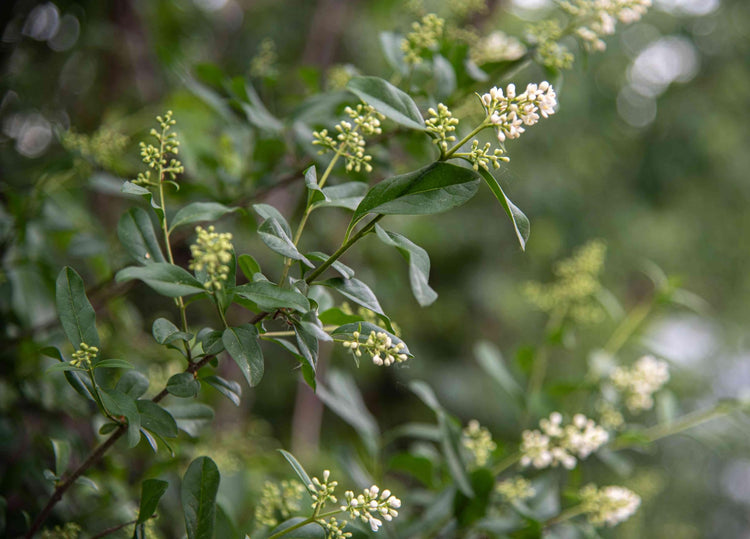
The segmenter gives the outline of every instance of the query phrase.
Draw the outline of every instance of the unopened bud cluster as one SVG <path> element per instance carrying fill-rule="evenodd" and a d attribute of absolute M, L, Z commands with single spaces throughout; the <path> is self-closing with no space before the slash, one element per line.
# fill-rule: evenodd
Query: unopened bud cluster
<path fill-rule="evenodd" d="M 660 389 L 669 379 L 669 369 L 666 362 L 648 355 L 641 357 L 631 368 L 619 367 L 615 369 L 610 378 L 614 386 L 623 394 L 627 408 L 632 412 L 639 412 L 653 408 L 653 394 Z"/>
<path fill-rule="evenodd" d="M 535 45 L 537 59 L 545 66 L 557 70 L 568 69 L 573 66 L 574 58 L 572 53 L 563 45 L 558 42 L 564 37 L 564 31 L 558 20 L 544 20 L 528 26 L 526 31 L 529 42 Z"/>
<path fill-rule="evenodd" d="M 523 501 L 536 495 L 536 491 L 532 486 L 530 481 L 520 476 L 519 476 L 502 481 L 497 484 L 495 490 L 507 502 L 514 502 Z"/>
<path fill-rule="evenodd" d="M 80 345 L 79 349 L 72 353 L 71 364 L 72 366 L 87 369 L 91 368 L 92 362 L 99 354 L 99 349 L 95 346 L 91 346 L 83 342 Z"/>
<path fill-rule="evenodd" d="M 492 439 L 491 434 L 487 428 L 481 426 L 477 420 L 471 420 L 462 433 L 462 444 L 470 453 L 477 466 L 481 467 L 487 464 L 492 453 L 497 448 L 497 444 Z"/>
<path fill-rule="evenodd" d="M 572 469 L 577 465 L 577 460 L 586 458 L 609 440 L 609 435 L 606 430 L 582 414 L 575 414 L 572 423 L 562 426 L 563 419 L 561 413 L 553 412 L 548 419 L 541 419 L 540 424 L 540 430 L 527 430 L 522 433 L 522 442 L 520 450 L 522 455 L 520 462 L 523 467 L 532 466 L 539 469 L 561 465 L 567 469 Z"/>
<path fill-rule="evenodd" d="M 545 285 L 533 282 L 527 284 L 525 290 L 528 299 L 540 309 L 549 313 L 559 313 L 566 314 L 579 323 L 592 323 L 600 320 L 604 317 L 604 312 L 596 296 L 600 289 L 599 274 L 603 267 L 607 248 L 603 242 L 595 240 L 584 245 L 571 257 L 558 262 L 554 269 L 555 279 L 553 283 Z"/>
<path fill-rule="evenodd" d="M 158 185 L 151 180 L 151 170 L 156 170 L 159 175 L 157 182 L 163 181 L 165 175 L 169 175 L 172 181 L 177 175 L 185 171 L 181 161 L 168 157 L 179 153 L 179 143 L 176 133 L 169 131 L 177 123 L 172 117 L 172 111 L 167 111 L 166 115 L 155 117 L 162 131 L 151 129 L 149 134 L 155 138 L 158 143 L 158 147 L 152 144 L 140 143 L 140 154 L 144 163 L 148 166 L 148 170 L 143 173 L 139 173 L 134 183 L 140 185 Z"/>
<path fill-rule="evenodd" d="M 380 366 L 389 366 L 395 363 L 405 362 L 409 356 L 404 352 L 406 345 L 402 342 L 395 343 L 387 333 L 371 331 L 365 341 L 360 341 L 361 333 L 355 330 L 352 334 L 353 339 L 349 341 L 343 341 L 342 345 L 352 351 L 356 357 L 361 357 L 364 349 L 364 352 L 370 355 L 374 364 Z"/>
<path fill-rule="evenodd" d="M 454 133 L 459 122 L 458 118 L 454 118 L 451 112 L 445 104 L 439 103 L 436 109 L 432 108 L 428 109 L 428 113 L 431 117 L 425 121 L 426 127 L 426 131 L 435 135 L 433 142 L 439 146 L 443 152 L 448 151 L 448 143 L 456 140 Z"/>
<path fill-rule="evenodd" d="M 337 133 L 335 140 L 329 133 L 327 129 L 313 132 L 313 144 L 321 146 L 320 154 L 333 151 L 338 153 L 345 157 L 347 171 L 353 171 L 360 172 L 363 168 L 367 173 L 372 171 L 371 161 L 373 157 L 365 153 L 366 142 L 363 135 L 376 135 L 382 132 L 380 125 L 385 116 L 378 112 L 372 106 L 359 104 L 355 109 L 346 106 L 345 112 L 352 121 L 343 120 L 335 126 Z"/>
<path fill-rule="evenodd" d="M 251 60 L 249 70 L 251 76 L 261 78 L 265 77 L 270 78 L 275 78 L 278 74 L 278 67 L 277 69 L 278 55 L 277 48 L 275 43 L 271 38 L 266 38 L 261 42 L 256 54 Z"/>
<path fill-rule="evenodd" d="M 271 527 L 276 526 L 279 522 L 290 518 L 301 509 L 301 504 L 305 489 L 303 485 L 296 481 L 290 481 L 284 480 L 279 484 L 269 481 L 264 484 L 259 503 L 256 509 L 255 518 L 257 522 L 265 526 Z"/>
<path fill-rule="evenodd" d="M 499 148 L 492 149 L 491 143 L 487 142 L 481 148 L 478 140 L 473 140 L 470 151 L 465 153 L 465 157 L 471 161 L 474 170 L 477 171 L 481 167 L 489 171 L 489 165 L 496 169 L 500 167 L 500 161 L 509 162 L 509 157 L 503 155 L 503 150 Z"/>
<path fill-rule="evenodd" d="M 223 282 L 227 279 L 230 269 L 229 264 L 232 259 L 233 247 L 231 241 L 232 237 L 231 233 L 217 233 L 212 225 L 205 229 L 199 226 L 195 228 L 198 240 L 190 246 L 192 257 L 189 268 L 195 271 L 205 271 L 207 278 L 203 286 L 209 291 L 217 291 L 223 289 Z"/>
<path fill-rule="evenodd" d="M 494 87 L 480 97 L 490 122 L 496 128 L 498 140 L 501 144 L 507 139 L 514 139 L 519 137 L 525 130 L 524 126 L 528 127 L 537 123 L 541 116 L 545 118 L 555 113 L 555 108 L 557 104 L 556 94 L 553 88 L 546 80 L 538 84 L 528 84 L 524 92 L 517 94 L 515 84 L 509 84 L 504 91 L 500 88 Z"/>
<path fill-rule="evenodd" d="M 421 21 L 412 23 L 412 31 L 406 35 L 401 44 L 401 49 L 404 54 L 404 61 L 411 66 L 422 62 L 424 57 L 438 49 L 440 39 L 442 38 L 445 25 L 445 20 L 439 17 L 433 13 L 429 13 L 422 18 Z"/>
<path fill-rule="evenodd" d="M 596 526 L 614 526 L 626 520 L 636 512 L 641 502 L 641 498 L 636 494 L 625 487 L 617 486 L 610 486 L 599 488 L 593 485 L 586 485 L 580 492 L 582 507 L 590 523 Z"/>
<path fill-rule="evenodd" d="M 363 493 L 355 496 L 353 491 L 345 491 L 346 505 L 341 505 L 341 510 L 347 512 L 354 518 L 359 518 L 370 526 L 373 532 L 377 532 L 383 523 L 381 519 L 389 521 L 398 516 L 398 510 L 401 505 L 401 501 L 396 497 L 392 495 L 390 490 L 386 489 L 381 492 L 377 485 L 372 485 L 370 488 L 364 489 Z"/>

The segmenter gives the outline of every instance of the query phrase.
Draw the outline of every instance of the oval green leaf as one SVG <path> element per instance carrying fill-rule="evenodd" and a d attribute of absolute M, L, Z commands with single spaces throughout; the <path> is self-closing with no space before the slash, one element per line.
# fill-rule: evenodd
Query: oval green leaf
<path fill-rule="evenodd" d="M 417 106 L 410 96 L 388 82 L 378 77 L 366 76 L 355 76 L 347 83 L 347 88 L 359 98 L 396 123 L 412 129 L 423 130 L 425 126 L 422 116 Z"/>
<path fill-rule="evenodd" d="M 196 459 L 190 464 L 183 478 L 181 489 L 181 498 L 188 539 L 212 539 L 214 530 L 216 515 L 216 497 L 220 481 L 220 473 L 215 463 L 208 457 L 203 456 Z"/>

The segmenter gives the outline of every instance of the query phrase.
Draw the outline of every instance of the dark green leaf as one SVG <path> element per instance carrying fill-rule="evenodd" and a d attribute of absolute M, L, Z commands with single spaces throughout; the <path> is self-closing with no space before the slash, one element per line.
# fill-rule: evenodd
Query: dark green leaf
<path fill-rule="evenodd" d="M 349 182 L 343 184 L 325 187 L 321 190 L 325 196 L 326 200 L 317 201 L 313 205 L 316 209 L 324 207 L 336 207 L 345 208 L 353 211 L 358 206 L 368 190 L 368 185 L 363 182 Z"/>
<path fill-rule="evenodd" d="M 362 100 L 393 121 L 399 124 L 412 129 L 423 130 L 425 126 L 421 113 L 411 97 L 385 80 L 375 77 L 356 76 L 351 79 L 346 88 Z"/>
<path fill-rule="evenodd" d="M 433 464 L 431 460 L 425 456 L 415 455 L 406 452 L 402 452 L 393 456 L 388 463 L 388 469 L 394 471 L 398 471 L 407 473 L 423 483 L 425 486 L 432 487 L 434 482 L 435 472 Z"/>
<path fill-rule="evenodd" d="M 364 307 L 378 314 L 386 316 L 375 295 L 369 287 L 361 281 L 355 278 L 347 279 L 336 277 L 324 281 L 316 282 L 316 284 L 322 285 L 333 289 L 337 291 L 347 298 Z"/>
<path fill-rule="evenodd" d="M 299 317 L 299 325 L 312 336 L 322 341 L 329 342 L 333 340 L 331 336 L 323 329 L 323 326 L 317 315 L 317 311 L 311 310 Z"/>
<path fill-rule="evenodd" d="M 182 430 L 191 436 L 196 437 L 200 429 L 214 418 L 214 413 L 211 407 L 204 404 L 196 402 L 189 402 L 191 403 L 182 404 L 178 406 L 171 406 L 166 409 L 172 416 L 176 420 L 178 428 Z"/>
<path fill-rule="evenodd" d="M 286 308 L 295 310 L 302 313 L 306 312 L 310 310 L 310 304 L 308 299 L 296 289 L 284 289 L 273 283 L 266 281 L 257 281 L 238 286 L 234 288 L 234 292 L 238 295 L 254 302 L 263 310 L 271 312 L 280 308 Z"/>
<path fill-rule="evenodd" d="M 262 272 L 259 265 L 252 256 L 246 254 L 242 254 L 237 259 L 237 263 L 240 269 L 246 278 L 252 282 L 254 274 Z"/>
<path fill-rule="evenodd" d="M 144 187 L 135 184 L 132 182 L 128 181 L 123 183 L 121 188 L 121 192 L 128 195 L 139 196 L 145 199 L 155 211 L 160 220 L 164 215 L 160 205 L 155 201 L 150 190 Z"/>
<path fill-rule="evenodd" d="M 371 455 L 375 455 L 379 447 L 380 432 L 376 420 L 366 407 L 359 390 L 354 381 L 349 375 L 333 370 L 328 374 L 327 388 L 318 383 L 317 395 L 330 409 L 355 429 Z"/>
<path fill-rule="evenodd" d="M 215 463 L 208 457 L 203 456 L 196 459 L 189 466 L 183 478 L 181 489 L 181 499 L 185 520 L 188 539 L 213 539 L 213 535 L 216 513 L 216 497 L 220 481 L 220 473 Z"/>
<path fill-rule="evenodd" d="M 351 279 L 355 274 L 354 270 L 351 268 L 338 261 L 334 261 L 330 266 L 339 273 L 343 277 L 346 279 Z M 308 258 L 321 262 L 328 260 L 329 256 L 321 252 L 316 251 L 307 254 Z"/>
<path fill-rule="evenodd" d="M 201 377 L 201 380 L 207 383 L 224 395 L 238 407 L 240 403 L 241 391 L 241 386 L 236 382 L 232 381 L 213 375 L 208 375 L 210 376 Z"/>
<path fill-rule="evenodd" d="M 528 219 L 522 211 L 514 205 L 510 199 L 505 194 L 502 188 L 493 175 L 488 171 L 480 167 L 479 171 L 483 178 L 510 218 L 522 250 L 524 250 L 530 234 L 530 224 Z"/>
<path fill-rule="evenodd" d="M 69 442 L 65 440 L 51 439 L 51 441 L 55 458 L 55 474 L 61 478 L 67 469 L 70 459 L 71 447 Z"/>
<path fill-rule="evenodd" d="M 74 366 L 71 362 L 63 362 L 52 365 L 45 370 L 45 374 L 51 374 L 56 372 L 69 371 L 84 372 L 88 372 L 83 368 Z"/>
<path fill-rule="evenodd" d="M 173 218 L 170 228 L 170 232 L 179 226 L 198 222 L 211 221 L 216 221 L 228 213 L 234 212 L 239 210 L 239 208 L 231 208 L 215 202 L 194 202 L 180 209 Z"/>
<path fill-rule="evenodd" d="M 326 201 L 327 197 L 318 184 L 316 169 L 314 165 L 307 168 L 304 172 L 304 176 L 305 184 L 308 190 L 308 198 L 307 205 L 311 207 L 315 202 Z"/>
<path fill-rule="evenodd" d="M 276 220 L 284 231 L 288 237 L 292 237 L 292 232 L 290 226 L 282 214 L 274 206 L 267 204 L 256 204 L 251 207 L 264 221 L 272 218 Z"/>
<path fill-rule="evenodd" d="M 272 217 L 264 221 L 258 228 L 258 233 L 262 241 L 272 250 L 288 258 L 301 261 L 310 267 L 314 267 L 312 263 L 298 251 L 291 238 L 291 234 L 287 233 L 278 221 Z"/>
<path fill-rule="evenodd" d="M 123 374 L 118 381 L 115 387 L 116 389 L 134 399 L 141 397 L 147 390 L 149 386 L 149 381 L 147 377 L 134 369 Z"/>
<path fill-rule="evenodd" d="M 224 350 L 224 345 L 222 339 L 222 332 L 217 330 L 212 330 L 209 328 L 204 328 L 209 331 L 201 331 L 198 336 L 198 339 L 201 344 L 204 355 L 216 355 Z"/>
<path fill-rule="evenodd" d="M 148 264 L 154 262 L 166 262 L 160 246 L 149 214 L 141 208 L 132 208 L 121 217 L 118 223 L 117 234 L 122 245 L 131 256 L 141 264 Z"/>
<path fill-rule="evenodd" d="M 192 335 L 181 331 L 170 321 L 164 318 L 157 318 L 152 325 L 152 334 L 155 340 L 160 344 L 168 344 L 176 340 L 189 341 L 192 337 Z"/>
<path fill-rule="evenodd" d="M 289 463 L 305 487 L 309 489 L 309 485 L 312 485 L 312 480 L 303 467 L 292 454 L 284 450 L 280 449 L 278 450 Z"/>
<path fill-rule="evenodd" d="M 102 368 L 109 368 L 130 369 L 134 368 L 132 364 L 125 360 L 119 359 L 106 359 L 98 362 L 94 367 L 95 369 Z"/>
<path fill-rule="evenodd" d="M 109 413 L 116 417 L 121 416 L 127 418 L 127 441 L 129 447 L 135 447 L 138 443 L 140 439 L 140 431 L 141 421 L 135 399 L 115 389 L 100 389 L 103 404 Z"/>
<path fill-rule="evenodd" d="M 227 351 L 239 367 L 249 386 L 252 387 L 258 384 L 262 378 L 264 370 L 263 355 L 259 344 L 258 331 L 254 326 L 248 324 L 238 327 L 227 328 L 223 333 L 222 340 Z"/>
<path fill-rule="evenodd" d="M 156 479 L 146 479 L 142 484 L 140 506 L 137 523 L 140 524 L 146 522 L 155 512 L 159 501 L 167 489 L 169 485 L 167 481 Z"/>
<path fill-rule="evenodd" d="M 464 204 L 476 194 L 480 180 L 473 170 L 442 162 L 436 162 L 416 171 L 384 180 L 371 188 L 355 211 L 347 231 L 347 237 L 355 225 L 368 214 L 396 214 L 411 215 L 439 213 Z"/>
<path fill-rule="evenodd" d="M 400 234 L 389 232 L 376 225 L 375 229 L 378 238 L 386 244 L 397 248 L 399 251 L 409 263 L 409 271 L 410 283 L 412 291 L 419 304 L 424 307 L 433 303 L 437 298 L 437 293 L 430 287 L 428 283 L 430 268 L 430 261 L 429 256 L 425 250 Z"/>
<path fill-rule="evenodd" d="M 488 506 L 495 482 L 495 477 L 489 469 L 481 468 L 472 472 L 469 478 L 472 489 L 474 493 L 474 497 L 468 497 L 462 492 L 458 491 L 454 500 L 454 513 L 461 527 L 467 527 L 486 515 Z"/>
<path fill-rule="evenodd" d="M 82 342 L 90 346 L 100 347 L 100 341 L 96 326 L 96 316 L 94 310 L 86 296 L 84 283 L 80 276 L 71 267 L 64 267 L 58 275 L 56 283 L 56 305 L 63 329 L 70 343 L 78 350 Z"/>
<path fill-rule="evenodd" d="M 316 337 L 297 324 L 295 324 L 294 328 L 298 350 L 308 365 L 314 372 L 316 367 L 318 356 L 318 341 Z"/>
<path fill-rule="evenodd" d="M 176 437 L 178 432 L 176 422 L 170 413 L 159 405 L 149 400 L 137 400 L 136 404 L 141 417 L 141 426 L 165 438 L 172 438 Z"/>
<path fill-rule="evenodd" d="M 181 372 L 170 377 L 167 383 L 166 388 L 169 393 L 175 396 L 185 398 L 196 397 L 200 389 L 200 382 L 196 380 L 193 374 L 188 372 Z"/>
<path fill-rule="evenodd" d="M 139 267 L 132 266 L 119 271 L 115 277 L 116 282 L 122 282 L 136 279 L 141 280 L 161 295 L 171 297 L 186 296 L 198 293 L 203 293 L 207 291 L 198 280 L 181 267 L 167 263 L 155 263 L 147 266 Z"/>

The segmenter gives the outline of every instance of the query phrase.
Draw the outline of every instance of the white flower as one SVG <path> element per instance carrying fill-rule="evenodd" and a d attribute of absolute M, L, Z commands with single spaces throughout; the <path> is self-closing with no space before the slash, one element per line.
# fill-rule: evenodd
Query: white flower
<path fill-rule="evenodd" d="M 625 487 L 617 486 L 609 486 L 598 489 L 593 485 L 588 485 L 580 491 L 582 503 L 582 508 L 590 522 L 595 525 L 601 525 L 614 526 L 626 520 L 636 512 L 641 502 L 641 498 L 636 494 Z"/>
<path fill-rule="evenodd" d="M 553 412 L 548 419 L 540 420 L 540 430 L 527 430 L 522 433 L 522 442 L 520 450 L 522 454 L 520 462 L 522 466 L 532 465 L 538 469 L 561 465 L 567 469 L 572 469 L 576 466 L 577 458 L 584 459 L 608 441 L 609 435 L 606 430 L 581 414 L 576 414 L 571 424 L 563 426 L 562 421 L 562 415 L 558 412 Z"/>
<path fill-rule="evenodd" d="M 556 93 L 550 84 L 545 81 L 538 84 L 528 84 L 524 92 L 518 94 L 514 84 L 509 84 L 504 92 L 501 88 L 494 87 L 480 97 L 490 123 L 496 127 L 498 140 L 501 144 L 507 139 L 514 139 L 519 137 L 525 130 L 523 126 L 531 126 L 537 123 L 541 116 L 545 118 L 554 113 L 557 104 Z"/>
<path fill-rule="evenodd" d="M 657 391 L 669 380 L 669 373 L 668 364 L 651 356 L 647 355 L 640 358 L 631 368 L 617 367 L 611 375 L 610 379 L 617 390 L 624 395 L 626 405 L 631 412 L 638 412 L 652 408 L 654 403 L 652 395 Z"/>
<path fill-rule="evenodd" d="M 370 526 L 373 532 L 377 532 L 380 527 L 384 523 L 377 516 L 381 517 L 388 522 L 399 515 L 397 510 L 401 507 L 401 501 L 393 495 L 390 490 L 384 489 L 381 493 L 378 485 L 372 485 L 369 489 L 364 489 L 363 493 L 357 496 L 351 491 L 346 491 L 345 495 L 346 505 L 341 505 L 340 510 L 348 512 L 354 518 L 359 518 Z"/>

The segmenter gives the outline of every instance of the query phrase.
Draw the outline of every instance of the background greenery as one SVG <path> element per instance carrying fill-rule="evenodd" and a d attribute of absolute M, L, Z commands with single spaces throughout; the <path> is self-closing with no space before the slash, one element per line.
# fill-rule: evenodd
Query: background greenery
<path fill-rule="evenodd" d="M 358 370 L 341 350 L 324 352 L 326 364 L 352 375 L 383 430 L 410 420 L 430 420 L 432 414 L 405 387 L 414 378 L 429 381 L 445 406 L 465 421 L 475 416 L 501 440 L 517 440 L 519 429 L 508 406 L 475 365 L 474 345 L 482 339 L 492 341 L 521 374 L 524 347 L 540 340 L 545 318 L 526 301 L 521 291 L 526 280 L 550 280 L 552 263 L 589 239 L 601 238 L 609 245 L 604 284 L 629 308 L 650 295 L 653 289 L 643 270 L 649 260 L 705 301 L 700 316 L 689 310 L 658 311 L 646 330 L 620 354 L 626 363 L 649 349 L 672 361 L 672 399 L 654 413 L 668 414 L 672 402 L 686 411 L 744 391 L 750 383 L 746 330 L 750 312 L 750 245 L 745 236 L 750 227 L 750 197 L 747 107 L 750 100 L 750 5 L 745 0 L 662 0 L 645 19 L 608 40 L 608 52 L 583 58 L 558 82 L 559 113 L 509 148 L 512 161 L 500 173 L 511 197 L 531 219 L 532 232 L 526 253 L 520 251 L 503 211 L 490 196 L 479 196 L 458 211 L 421 218 L 389 218 L 389 227 L 402 232 L 431 253 L 431 284 L 441 297 L 424 310 L 410 297 L 406 270 L 398 255 L 372 240 L 344 257 L 373 288 L 407 339 L 416 359 L 403 369 L 380 370 L 364 363 Z M 158 112 L 174 109 L 187 172 L 178 195 L 183 201 L 211 198 L 233 206 L 262 200 L 276 205 L 289 217 L 297 211 L 302 185 L 297 171 L 310 161 L 300 153 L 275 165 L 285 150 L 280 142 L 224 108 L 207 91 L 218 69 L 230 76 L 249 75 L 270 113 L 280 118 L 297 118 L 302 100 L 328 87 L 325 75 L 333 64 L 354 64 L 363 74 L 390 75 L 377 42 L 380 30 L 406 30 L 412 18 L 402 2 L 204 0 L 80 2 L 3 2 L 0 92 L 0 233 L 3 255 L 0 296 L 3 336 L 0 388 L 0 489 L 7 502 L 8 532 L 20 529 L 23 510 L 35 514 L 49 487 L 41 473 L 53 460 L 49 438 L 73 436 L 74 454 L 84 455 L 95 440 L 83 402 L 74 398 L 59 377 L 44 376 L 38 346 L 62 340 L 54 321 L 54 279 L 62 265 L 73 265 L 96 290 L 100 331 L 111 357 L 137 357 L 163 380 L 180 366 L 150 339 L 152 319 L 171 311 L 171 303 L 138 284 L 121 298 L 108 281 L 128 260 L 116 240 L 116 221 L 131 203 L 119 195 L 119 178 L 133 177 L 139 166 L 137 145 Z M 235 407 L 215 395 L 217 416 L 202 438 L 180 440 L 181 462 L 141 447 L 135 452 L 114 452 L 90 478 L 113 477 L 95 493 L 82 484 L 64 504 L 62 513 L 82 515 L 87 530 L 130 520 L 138 495 L 130 490 L 143 476 L 181 475 L 190 455 L 211 454 L 226 476 L 219 498 L 236 523 L 246 521 L 266 476 L 289 477 L 288 469 L 272 448 L 292 448 L 311 470 L 338 466 L 359 443 L 350 427 L 319 405 L 292 375 L 293 361 L 267 360 L 265 380 Z M 619 537 L 741 537 L 750 524 L 750 445 L 745 417 L 735 415 L 660 444 L 649 454 L 629 454 L 637 472 L 623 479 L 601 463 L 590 472 L 602 482 L 622 482 L 642 495 L 645 503 L 634 519 L 609 533 Z M 576 344 L 553 355 L 547 395 L 550 410 L 559 400 L 555 388 L 586 373 L 588 352 L 607 339 L 615 323 L 605 322 L 576 332 Z M 65 130 L 92 134 L 103 125 L 129 137 L 118 153 L 87 155 L 62 147 Z M 520 32 L 525 18 L 539 18 L 545 11 L 493 1 L 491 14 L 473 20 L 478 27 Z M 306 246 L 334 249 L 347 222 L 343 213 L 311 221 Z M 221 222 L 262 265 L 268 253 L 255 237 L 253 217 L 240 214 Z M 266 72 L 251 71 L 251 62 L 267 37 L 277 45 L 278 58 Z M 532 66 L 514 75 L 519 85 L 546 77 Z M 187 241 L 175 252 L 179 264 L 189 260 Z M 429 147 L 411 147 L 412 155 L 428 155 Z M 381 166 L 390 154 L 383 149 L 374 159 Z M 632 92 L 639 83 L 651 97 Z M 175 533 L 162 521 L 162 534 Z M 389 163 L 394 171 L 409 164 Z"/>

